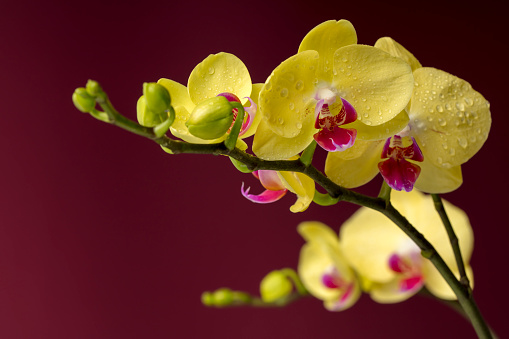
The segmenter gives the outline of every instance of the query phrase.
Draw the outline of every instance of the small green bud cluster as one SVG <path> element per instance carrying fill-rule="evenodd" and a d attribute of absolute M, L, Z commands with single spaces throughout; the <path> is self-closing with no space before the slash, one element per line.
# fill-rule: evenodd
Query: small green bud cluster
<path fill-rule="evenodd" d="M 222 307 L 237 305 L 245 305 L 251 303 L 252 297 L 248 294 L 244 292 L 238 291 L 234 291 L 228 288 L 220 288 L 213 292 L 204 292 L 201 297 L 202 303 L 207 306 Z"/>
<path fill-rule="evenodd" d="M 138 121 L 142 126 L 149 127 L 155 127 L 166 122 L 170 119 L 169 127 L 175 118 L 175 114 L 171 105 L 171 98 L 167 89 L 162 85 L 155 83 L 143 83 L 143 94 L 138 101 L 137 106 L 137 117 Z"/>
<path fill-rule="evenodd" d="M 224 136 L 233 123 L 233 110 L 234 106 L 223 96 L 217 96 L 205 100 L 199 103 L 194 109 L 189 119 L 187 120 L 186 125 L 191 134 L 202 139 L 211 140 Z"/>

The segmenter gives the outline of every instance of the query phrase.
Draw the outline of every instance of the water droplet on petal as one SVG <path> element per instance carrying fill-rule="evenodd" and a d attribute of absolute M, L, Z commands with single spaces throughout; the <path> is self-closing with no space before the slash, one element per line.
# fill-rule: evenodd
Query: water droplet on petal
<path fill-rule="evenodd" d="M 287 88 L 283 88 L 280 93 L 281 97 L 287 97 L 288 95 L 288 90 Z"/>
<path fill-rule="evenodd" d="M 373 123 L 372 122 L 368 120 L 367 120 L 363 122 L 365 123 L 365 124 L 369 126 Z"/>
<path fill-rule="evenodd" d="M 468 145 L 468 142 L 466 138 L 460 137 L 462 138 L 458 138 L 458 143 L 461 147 L 466 149 Z"/>
<path fill-rule="evenodd" d="M 297 129 L 301 129 L 302 127 L 302 123 L 298 122 L 296 125 Z"/>
<path fill-rule="evenodd" d="M 446 120 L 445 120 L 441 118 L 439 118 L 438 121 L 439 125 L 443 127 L 446 126 L 447 123 Z"/>
<path fill-rule="evenodd" d="M 214 74 L 215 70 L 213 67 L 209 67 L 208 72 L 209 76 L 210 75 Z"/>
<path fill-rule="evenodd" d="M 298 80 L 295 85 L 295 88 L 298 90 L 302 90 L 304 86 L 304 84 L 302 80 Z"/>
<path fill-rule="evenodd" d="M 289 105 L 289 109 L 291 110 L 294 110 L 294 104 L 292 101 Z"/>

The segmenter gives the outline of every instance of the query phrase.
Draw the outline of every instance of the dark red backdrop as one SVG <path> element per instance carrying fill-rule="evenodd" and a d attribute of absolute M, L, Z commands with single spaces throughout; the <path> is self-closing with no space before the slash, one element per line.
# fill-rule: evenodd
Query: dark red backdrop
<path fill-rule="evenodd" d="M 244 5 L 231 1 L 203 4 L 192 1 L 144 1 L 134 5 L 123 1 L 21 2 L 0 5 L 1 148 L 0 259 L 0 338 L 384 338 L 475 337 L 473 330 L 459 315 L 434 301 L 417 297 L 397 305 L 378 305 L 365 296 L 351 309 L 341 313 L 326 312 L 318 300 L 308 299 L 283 309 L 208 309 L 200 304 L 200 292 L 224 286 L 256 292 L 259 280 L 271 269 L 296 266 L 302 241 L 295 230 L 301 220 L 320 220 L 336 228 L 356 209 L 347 203 L 331 208 L 312 206 L 307 212 L 295 215 L 287 210 L 294 200 L 293 196 L 269 206 L 254 205 L 239 195 L 242 180 L 261 192 L 255 178 L 237 172 L 225 158 L 212 156 L 166 155 L 153 143 L 95 120 L 75 110 L 70 99 L 73 90 L 91 78 L 100 81 L 118 109 L 133 118 L 142 82 L 167 77 L 185 83 L 192 68 L 209 54 L 227 50 L 244 60 L 255 82 L 263 82 L 278 63 L 295 53 L 303 36 L 318 23 L 330 19 L 349 19 L 356 27 L 360 43 L 372 44 L 381 36 L 392 36 L 413 52 L 424 65 L 437 67 L 467 80 L 491 102 L 494 126 L 482 151 L 464 166 L 464 186 L 445 197 L 468 212 L 474 228 L 476 245 L 472 262 L 475 273 L 475 296 L 487 319 L 502 337 L 509 335 L 504 307 L 507 302 L 507 191 L 507 111 L 508 45 L 504 10 L 493 1 L 450 3 L 432 0 L 418 6 L 403 2 L 251 1 Z M 380 180 L 362 190 L 375 193 Z"/>

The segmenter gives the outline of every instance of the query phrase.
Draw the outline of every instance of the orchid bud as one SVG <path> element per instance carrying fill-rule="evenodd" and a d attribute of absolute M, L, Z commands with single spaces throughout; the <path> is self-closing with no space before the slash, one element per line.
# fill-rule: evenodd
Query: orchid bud
<path fill-rule="evenodd" d="M 218 138 L 224 135 L 228 130 L 230 128 L 233 121 L 233 107 L 225 97 L 221 96 L 217 96 L 203 101 L 196 106 L 186 124 L 188 129 L 191 134 L 202 139 L 209 140 Z"/>
<path fill-rule="evenodd" d="M 263 279 L 260 284 L 260 293 L 261 297 L 264 302 L 274 302 L 282 299 L 288 296 L 292 292 L 293 288 L 292 284 L 285 274 L 278 270 L 275 270 L 266 275 Z"/>
<path fill-rule="evenodd" d="M 221 288 L 212 293 L 213 301 L 213 305 L 218 307 L 227 306 L 232 304 L 234 300 L 233 291 L 227 288 Z"/>
<path fill-rule="evenodd" d="M 154 112 L 149 109 L 145 96 L 141 96 L 137 103 L 137 119 L 140 125 L 147 127 L 154 127 L 160 124 L 165 121 L 168 117 L 168 112 L 163 112 L 159 114 L 155 114 Z"/>
<path fill-rule="evenodd" d="M 77 109 L 84 113 L 89 113 L 94 109 L 96 104 L 95 99 L 88 94 L 85 88 L 81 87 L 76 89 L 72 96 L 72 100 L 74 104 Z"/>
<path fill-rule="evenodd" d="M 86 86 L 86 90 L 89 95 L 93 97 L 96 97 L 102 89 L 101 88 L 101 87 L 97 81 L 91 80 L 89 79 L 87 82 Z"/>
<path fill-rule="evenodd" d="M 163 114 L 169 109 L 171 101 L 170 95 L 167 89 L 163 86 L 157 83 L 143 83 L 143 94 L 145 98 L 149 110 L 156 114 Z"/>

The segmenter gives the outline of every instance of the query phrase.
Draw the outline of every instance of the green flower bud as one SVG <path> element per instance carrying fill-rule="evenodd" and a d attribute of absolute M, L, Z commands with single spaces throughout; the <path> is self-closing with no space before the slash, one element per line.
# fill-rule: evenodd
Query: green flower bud
<path fill-rule="evenodd" d="M 201 298 L 202 303 L 206 306 L 214 306 L 214 299 L 213 294 L 207 291 L 202 293 Z"/>
<path fill-rule="evenodd" d="M 217 96 L 203 101 L 195 107 L 189 119 L 187 120 L 186 125 L 191 134 L 202 139 L 209 140 L 215 139 L 223 136 L 231 126 L 233 119 L 233 107 L 225 97 L 221 96 Z"/>
<path fill-rule="evenodd" d="M 164 111 L 161 113 L 157 114 L 150 110 L 147 103 L 145 96 L 141 96 L 137 103 L 137 119 L 140 125 L 147 127 L 154 127 L 164 122 L 168 117 L 168 112 Z"/>
<path fill-rule="evenodd" d="M 251 173 L 254 171 L 250 169 L 245 164 L 231 157 L 229 157 L 232 163 L 240 172 L 245 173 Z"/>
<path fill-rule="evenodd" d="M 101 88 L 98 82 L 93 80 L 88 80 L 86 86 L 86 90 L 90 96 L 91 95 L 92 97 L 96 97 L 102 89 Z"/>
<path fill-rule="evenodd" d="M 286 297 L 292 292 L 293 288 L 292 284 L 285 274 L 280 271 L 276 270 L 266 275 L 263 279 L 260 284 L 260 293 L 261 297 L 264 302 L 274 302 L 281 299 Z"/>
<path fill-rule="evenodd" d="M 77 109 L 84 113 L 89 113 L 94 109 L 96 104 L 95 99 L 88 94 L 85 88 L 81 87 L 76 89 L 72 96 L 72 100 L 74 104 Z"/>
<path fill-rule="evenodd" d="M 213 292 L 213 301 L 214 305 L 219 307 L 231 305 L 233 303 L 234 299 L 233 293 L 230 289 L 226 288 L 222 288 Z"/>
<path fill-rule="evenodd" d="M 143 83 L 143 94 L 145 98 L 148 109 L 156 114 L 163 114 L 169 109 L 171 101 L 170 95 L 167 89 L 163 86 L 157 83 Z"/>

